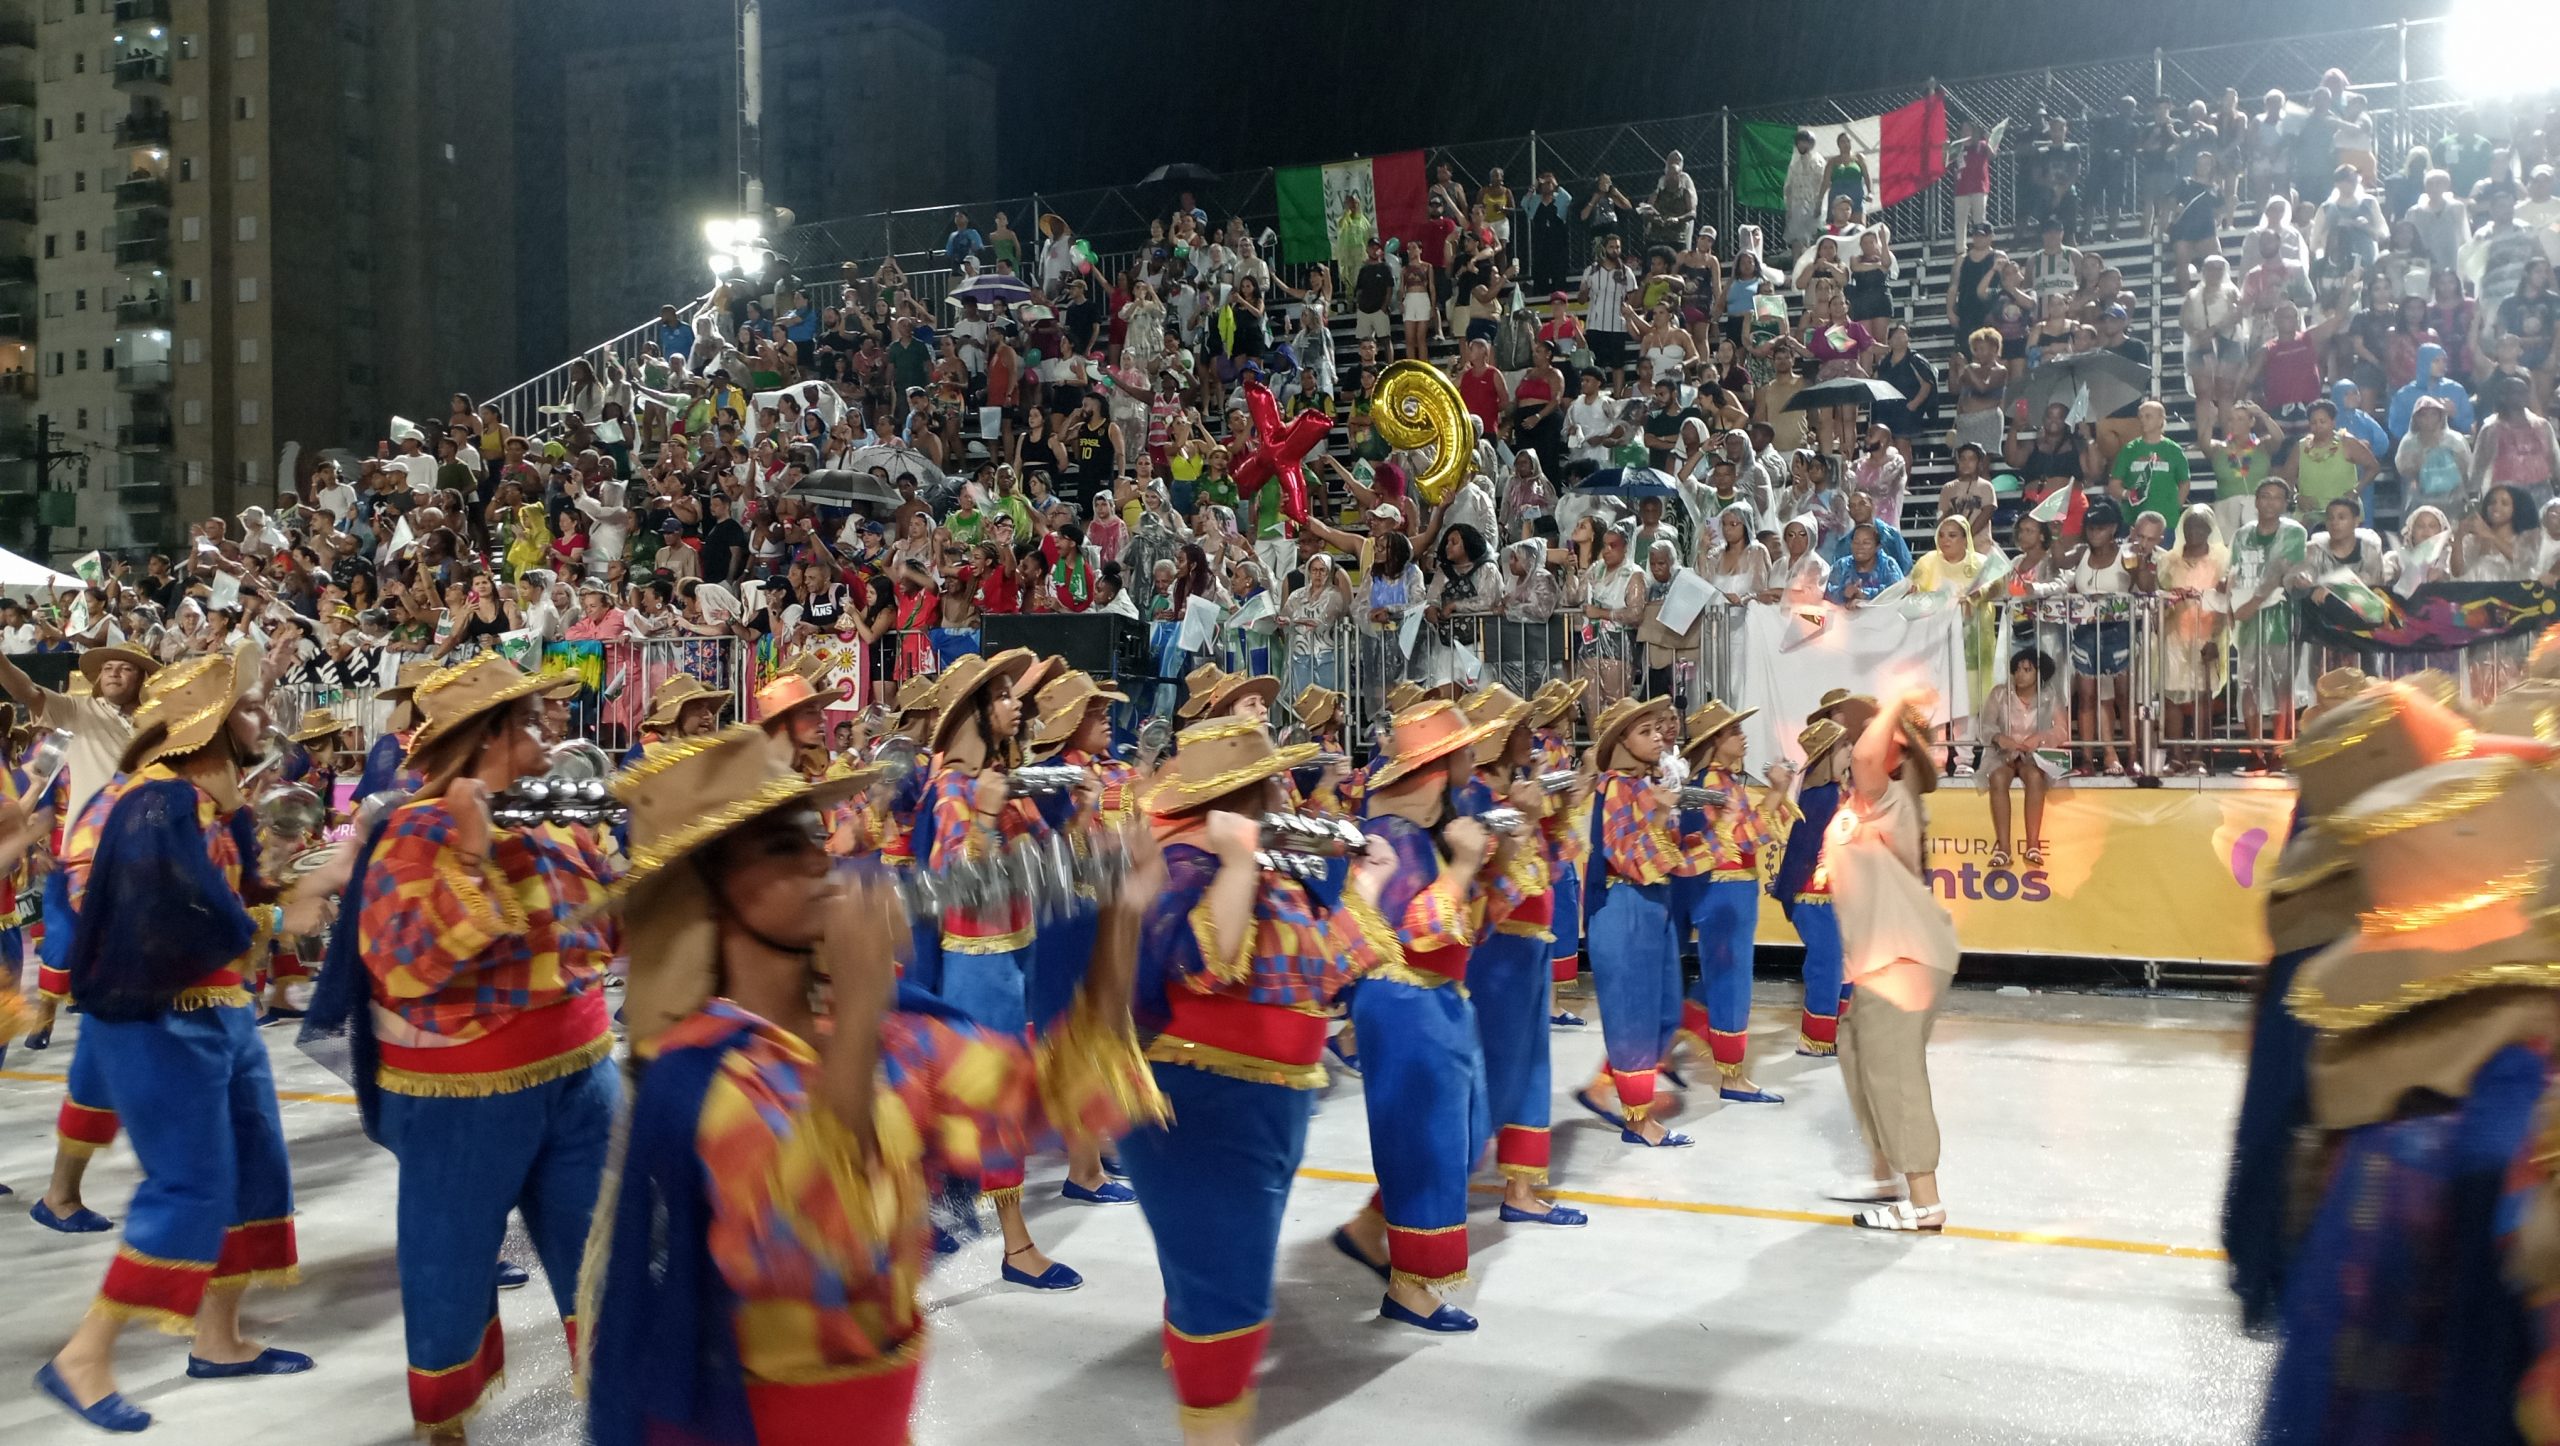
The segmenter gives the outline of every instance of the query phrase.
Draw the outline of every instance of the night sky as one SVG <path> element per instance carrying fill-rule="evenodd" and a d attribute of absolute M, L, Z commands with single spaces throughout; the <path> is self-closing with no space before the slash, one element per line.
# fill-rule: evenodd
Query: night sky
<path fill-rule="evenodd" d="M 1034 5 L 1001 0 L 897 0 L 998 64 L 1003 109 L 998 178 L 1004 191 L 1128 183 L 1158 161 L 1195 161 L 1220 170 L 1324 161 L 1457 139 L 1489 139 L 1904 83 L 1934 74 L 1948 81 L 2024 68 L 2355 27 L 2443 13 L 2449 0 L 1852 0 L 1773 0 L 1750 8 L 1726 4 L 1448 3 L 1394 6 L 1371 3 L 1137 3 L 1103 0 Z M 2317 79 L 2308 73 L 2284 83 L 2299 91 Z"/>

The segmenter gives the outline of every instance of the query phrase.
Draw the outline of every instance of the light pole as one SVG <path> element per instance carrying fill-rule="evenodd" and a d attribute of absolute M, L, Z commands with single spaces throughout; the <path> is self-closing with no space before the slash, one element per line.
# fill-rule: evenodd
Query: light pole
<path fill-rule="evenodd" d="M 740 104 L 735 136 L 739 174 L 739 203 L 742 215 L 760 216 L 765 210 L 764 185 L 761 174 L 761 123 L 763 86 L 761 0 L 736 0 L 739 98 Z"/>

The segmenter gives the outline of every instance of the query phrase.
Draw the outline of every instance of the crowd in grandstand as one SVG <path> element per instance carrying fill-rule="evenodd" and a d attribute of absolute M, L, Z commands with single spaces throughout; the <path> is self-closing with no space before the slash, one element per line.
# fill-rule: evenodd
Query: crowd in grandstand
<path fill-rule="evenodd" d="M 1098 257 L 1058 217 L 954 216 L 942 284 L 1005 300 L 939 302 L 890 262 L 721 288 L 690 313 L 669 306 L 636 365 L 583 363 L 554 427 L 520 436 L 474 400 L 311 469 L 296 506 L 204 523 L 183 551 L 128 561 L 31 615 L 0 603 L 0 647 L 19 653 L 133 639 L 165 659 L 257 633 L 303 684 L 363 690 L 405 655 L 449 660 L 492 640 L 711 641 L 786 653 L 822 634 L 864 642 L 877 696 L 974 648 L 986 614 L 1107 611 L 1153 628 L 1158 677 L 1207 660 L 1382 698 L 1391 685 L 1516 680 L 1568 665 L 1591 681 L 1590 710 L 1632 691 L 1711 692 L 1716 618 L 1675 634 L 1656 615 L 1683 568 L 1703 576 L 1728 607 L 1824 598 L 1852 607 L 1945 591 L 1973 615 L 1987 665 L 2023 647 L 2068 670 L 2080 769 L 2141 771 L 2124 686 L 2138 648 L 2173 706 L 2160 767 L 2263 762 L 2263 752 L 2180 750 L 2180 737 L 2273 738 L 2311 691 L 2295 618 L 2345 585 L 2406 591 L 2431 580 L 2552 581 L 2560 568 L 2553 401 L 2560 115 L 2487 136 L 2468 112 L 2426 119 L 2432 143 L 2385 157 L 2364 99 L 2334 70 L 2300 95 L 2126 98 L 2114 112 L 1968 125 L 1947 156 L 1962 246 L 1938 283 L 1877 219 L 1867 162 L 1799 137 L 1784 217 L 1717 234 L 1676 151 L 1653 178 L 1460 176 L 1434 165 L 1422 235 L 1383 239 L 1355 208 L 1336 226 L 1331 264 L 1280 265 L 1273 236 L 1175 197 L 1136 253 Z M 1444 365 L 1482 429 L 1473 476 L 1435 507 L 1369 421 L 1382 367 L 1411 355 Z M 1242 382 L 1341 421 L 1310 473 L 1323 504 L 1303 528 L 1284 519 L 1279 485 L 1234 480 L 1257 440 Z M 1805 386 L 1874 377 L 1903 400 L 1791 409 Z M 2137 290 L 2109 260 L 2139 236 L 2157 279 Z M 2140 630 L 2072 598 L 2148 599 Z M 1995 168 L 2014 168 L 2014 217 L 1990 215 Z"/>

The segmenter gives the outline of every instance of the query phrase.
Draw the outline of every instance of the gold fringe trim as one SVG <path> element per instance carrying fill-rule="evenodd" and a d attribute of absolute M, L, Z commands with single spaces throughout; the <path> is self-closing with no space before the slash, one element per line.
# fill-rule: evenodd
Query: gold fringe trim
<path fill-rule="evenodd" d="M 945 932 L 942 936 L 942 950 L 945 954 L 986 955 L 1010 953 L 1028 946 L 1033 939 L 1033 930 L 1027 927 L 998 935 L 978 936 L 960 936 Z"/>
<path fill-rule="evenodd" d="M 1505 918 L 1494 926 L 1495 932 L 1506 936 L 1526 938 L 1541 942 L 1553 942 L 1555 937 L 1551 930 L 1544 927 Z"/>
<path fill-rule="evenodd" d="M 1356 889 L 1345 888 L 1340 903 L 1359 923 L 1364 941 L 1380 962 L 1367 971 L 1373 975 L 1384 969 L 1406 967 L 1399 934 L 1385 919 L 1374 903 Z"/>
<path fill-rule="evenodd" d="M 1236 768 L 1198 779 L 1184 777 L 1179 770 L 1179 752 L 1175 764 L 1147 794 L 1142 805 L 1146 812 L 1160 816 L 1182 812 L 1256 782 L 1287 773 L 1310 762 L 1321 749 L 1313 742 L 1283 746 Z M 1216 737 L 1196 737 L 1223 724 L 1208 724 L 1184 730 L 1178 747 L 1189 750 L 1203 743 L 1216 741 Z M 1235 720 L 1238 725 L 1230 732 L 1261 732 L 1265 725 Z"/>
<path fill-rule="evenodd" d="M 1266 1317 L 1252 1325 L 1223 1331 L 1196 1335 L 1182 1331 L 1166 1322 L 1165 1329 L 1186 1344 L 1213 1344 L 1242 1337 L 1269 1328 L 1273 1318 Z"/>
<path fill-rule="evenodd" d="M 614 1042 L 610 1033 L 564 1054 L 503 1070 L 454 1074 L 419 1072 L 387 1065 L 377 1068 L 378 1087 L 405 1096 L 427 1098 L 481 1098 L 523 1091 L 582 1072 L 611 1055 Z"/>
<path fill-rule="evenodd" d="M 297 1286 L 303 1281 L 301 1273 L 297 1265 L 282 1268 L 216 1275 L 211 1278 L 208 1288 L 221 1288 L 237 1286 L 238 1288 L 285 1289 Z"/>
<path fill-rule="evenodd" d="M 1824 1057 L 1833 1057 L 1837 1054 L 1836 1042 L 1826 1042 L 1818 1041 L 1800 1031 L 1799 1038 L 1799 1048 L 1807 1054 Z"/>
<path fill-rule="evenodd" d="M 2544 883 L 2544 872 L 2540 865 L 2530 865 L 2490 881 L 2472 894 L 2432 903 L 2394 907 L 2377 907 L 2358 914 L 2361 932 L 2367 936 L 2383 936 L 2424 930 L 2487 907 L 2520 899 L 2536 892 Z"/>
<path fill-rule="evenodd" d="M 493 1397 L 505 1386 L 506 1376 L 503 1366 L 484 1385 L 478 1397 L 462 1411 L 444 1421 L 413 1424 L 413 1437 L 423 1440 L 466 1424 L 483 1412 Z"/>
<path fill-rule="evenodd" d="M 1063 1133 L 1073 1133 L 1094 1099 L 1106 1100 L 1115 1116 L 1129 1127 L 1170 1122 L 1172 1113 L 1154 1079 L 1123 1004 L 1117 1007 L 1117 1018 L 1104 1017 L 1103 1006 L 1082 995 L 1063 1023 L 1033 1048 L 1041 1100 L 1048 1120 Z"/>
<path fill-rule="evenodd" d="M 1467 1283 L 1470 1276 L 1465 1269 L 1440 1277 L 1424 1277 L 1399 1269 L 1390 1269 L 1390 1285 L 1399 1284 L 1436 1293 L 1444 1292 Z"/>
<path fill-rule="evenodd" d="M 2298 977 L 2286 998 L 2286 1008 L 2300 1022 L 2322 1030 L 2351 1031 L 2377 1024 L 2422 1006 L 2482 990 L 2505 987 L 2560 989 L 2560 962 L 2519 962 L 2484 965 L 2438 977 L 2404 982 L 2388 997 L 2354 1005 L 2332 1005 L 2310 976 Z"/>
<path fill-rule="evenodd" d="M 2428 796 L 2401 807 L 2330 819 L 2327 826 L 2349 845 L 2358 846 L 2395 834 L 2454 819 L 2506 794 L 2514 785 L 2524 766 L 2510 755 L 2487 760 L 2473 776 L 2458 783 L 2441 786 Z"/>
<path fill-rule="evenodd" d="M 186 1012 L 210 1008 L 245 1007 L 253 1003 L 253 998 L 245 987 L 233 985 L 185 989 L 174 995 L 166 1008 L 171 1012 Z"/>
<path fill-rule="evenodd" d="M 1249 1389 L 1235 1400 L 1213 1407 L 1177 1406 L 1178 1422 L 1186 1428 L 1199 1427 L 1248 1419 L 1255 1413 L 1258 1393 Z"/>
<path fill-rule="evenodd" d="M 1456 980 L 1436 972 L 1413 968 L 1400 959 L 1379 965 L 1366 977 L 1400 983 L 1420 989 L 1432 989 L 1458 984 Z M 1461 983 L 1458 990 L 1463 998 L 1467 992 Z"/>
<path fill-rule="evenodd" d="M 1241 984 L 1249 982 L 1258 921 L 1249 925 L 1244 937 L 1236 941 L 1232 949 L 1223 949 L 1206 891 L 1187 917 L 1210 977 L 1223 984 Z"/>
<path fill-rule="evenodd" d="M 1145 1047 L 1144 1057 L 1152 1062 L 1197 1069 L 1230 1078 L 1298 1090 L 1318 1090 L 1326 1087 L 1330 1077 L 1322 1063 L 1295 1065 L 1272 1061 L 1161 1034 Z"/>
<path fill-rule="evenodd" d="M 2315 731 L 2312 736 L 2300 738 L 2284 752 L 2282 760 L 2287 769 L 2298 772 L 2305 767 L 2324 762 L 2364 742 L 2399 717 L 2403 701 L 2395 690 L 2385 690 L 2377 694 L 2360 726 Z"/>
<path fill-rule="evenodd" d="M 1011 1186 L 985 1190 L 985 1194 L 989 1201 L 999 1207 L 1009 1204 L 1018 1206 L 1023 1194 L 1023 1186 Z"/>
<path fill-rule="evenodd" d="M 196 1328 L 195 1318 L 160 1307 L 114 1301 L 101 1295 L 93 1301 L 92 1309 L 115 1320 L 147 1323 L 163 1334 L 184 1337 L 192 1336 Z"/>
<path fill-rule="evenodd" d="M 1512 1164 L 1499 1164 L 1498 1169 L 1506 1179 L 1527 1181 L 1535 1185 L 1543 1186 L 1549 1183 L 1549 1169 L 1543 1166 Z"/>

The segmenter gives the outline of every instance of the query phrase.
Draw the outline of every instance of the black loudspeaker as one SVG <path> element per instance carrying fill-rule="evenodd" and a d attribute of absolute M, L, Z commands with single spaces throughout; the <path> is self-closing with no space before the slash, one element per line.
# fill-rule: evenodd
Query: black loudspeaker
<path fill-rule="evenodd" d="M 1103 680 L 1145 673 L 1145 626 L 1115 614 L 987 614 L 982 619 L 984 651 L 990 655 L 1020 646 L 1039 655 L 1062 655 L 1069 667 Z"/>

